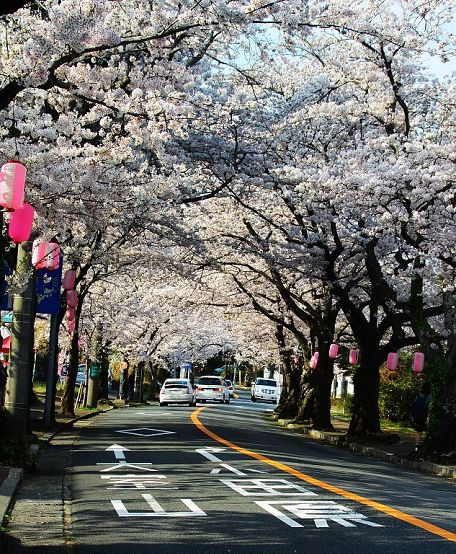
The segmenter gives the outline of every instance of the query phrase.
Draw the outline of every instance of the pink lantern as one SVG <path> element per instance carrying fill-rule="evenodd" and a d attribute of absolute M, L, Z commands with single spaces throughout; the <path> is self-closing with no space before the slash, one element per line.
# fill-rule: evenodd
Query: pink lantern
<path fill-rule="evenodd" d="M 17 210 L 23 203 L 26 174 L 26 168 L 20 163 L 16 161 L 10 161 L 2 166 L 0 173 L 0 205 L 9 210 Z"/>
<path fill-rule="evenodd" d="M 415 352 L 413 356 L 413 360 L 412 367 L 414 373 L 419 373 L 423 371 L 424 365 L 424 360 L 425 358 L 424 353 L 420 352 Z"/>
<path fill-rule="evenodd" d="M 358 363 L 359 355 L 359 350 L 355 349 L 351 349 L 349 353 L 349 362 L 351 365 L 355 365 Z"/>
<path fill-rule="evenodd" d="M 33 224 L 35 209 L 29 204 L 24 204 L 13 212 L 12 212 L 9 223 L 8 232 L 10 238 L 16 243 L 20 243 L 28 240 L 30 236 Z"/>
<path fill-rule="evenodd" d="M 67 307 L 66 315 L 66 319 L 69 320 L 74 320 L 75 318 L 75 309 L 70 307 Z"/>
<path fill-rule="evenodd" d="M 68 290 L 66 294 L 67 306 L 73 309 L 76 308 L 77 304 L 77 292 L 74 290 Z"/>
<path fill-rule="evenodd" d="M 339 345 L 334 343 L 330 345 L 329 352 L 329 357 L 333 359 L 337 358 L 339 351 Z"/>
<path fill-rule="evenodd" d="M 39 239 L 36 239 L 33 244 L 32 259 L 32 263 L 36 269 L 47 269 L 51 271 L 55 270 L 59 267 L 60 259 L 60 247 L 57 243 L 51 242 L 39 242 Z"/>
<path fill-rule="evenodd" d="M 318 363 L 319 356 L 319 352 L 318 351 L 314 353 L 309 362 L 309 365 L 311 369 L 315 369 L 317 367 Z"/>
<path fill-rule="evenodd" d="M 62 285 L 65 290 L 70 290 L 74 288 L 75 281 L 76 275 L 76 271 L 72 270 L 67 270 L 64 276 L 62 281 Z"/>
<path fill-rule="evenodd" d="M 59 244 L 53 242 L 49 242 L 47 247 L 47 251 L 46 268 L 52 271 L 58 269 L 60 260 L 60 248 Z"/>
<path fill-rule="evenodd" d="M 45 267 L 46 245 L 48 243 L 40 242 L 38 238 L 33 242 L 32 257 L 32 265 L 37 269 L 41 269 Z"/>
<path fill-rule="evenodd" d="M 387 363 L 387 367 L 390 371 L 394 371 L 396 370 L 398 365 L 399 357 L 397 353 L 392 353 L 392 352 L 388 354 Z"/>
<path fill-rule="evenodd" d="M 67 320 L 67 322 L 66 324 L 68 333 L 72 334 L 75 330 L 75 320 L 73 319 L 71 320 Z"/>

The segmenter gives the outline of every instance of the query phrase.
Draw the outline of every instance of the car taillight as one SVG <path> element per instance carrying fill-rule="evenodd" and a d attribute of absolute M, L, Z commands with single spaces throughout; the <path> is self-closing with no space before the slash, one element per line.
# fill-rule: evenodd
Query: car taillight
<path fill-rule="evenodd" d="M 197 391 L 203 391 L 204 389 L 200 387 L 197 387 Z"/>
<path fill-rule="evenodd" d="M 219 392 L 223 390 L 220 388 L 214 388 L 215 393 L 216 392 Z"/>

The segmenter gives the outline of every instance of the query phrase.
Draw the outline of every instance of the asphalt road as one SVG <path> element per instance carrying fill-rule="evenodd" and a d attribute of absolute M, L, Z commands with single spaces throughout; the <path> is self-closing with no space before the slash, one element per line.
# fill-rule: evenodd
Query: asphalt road
<path fill-rule="evenodd" d="M 396 553 L 445 554 L 456 551 L 456 483 L 406 470 L 397 466 L 366 458 L 292 434 L 265 421 L 263 413 L 274 406 L 251 402 L 245 393 L 229 405 L 208 404 L 194 408 L 174 406 L 116 410 L 89 420 L 72 452 L 72 471 L 69 477 L 72 499 L 71 533 L 75 540 L 77 554 L 202 554 L 206 553 L 265 554 L 311 553 L 316 554 L 380 554 Z"/>

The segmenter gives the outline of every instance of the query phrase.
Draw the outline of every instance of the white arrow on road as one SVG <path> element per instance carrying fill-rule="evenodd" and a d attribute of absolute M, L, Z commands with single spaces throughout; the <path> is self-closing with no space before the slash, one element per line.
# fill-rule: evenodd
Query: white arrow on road
<path fill-rule="evenodd" d="M 124 452 L 126 451 L 130 451 L 131 450 L 127 448 L 117 444 L 114 444 L 104 450 L 109 451 L 113 451 L 116 459 L 119 460 L 125 460 L 125 456 Z"/>

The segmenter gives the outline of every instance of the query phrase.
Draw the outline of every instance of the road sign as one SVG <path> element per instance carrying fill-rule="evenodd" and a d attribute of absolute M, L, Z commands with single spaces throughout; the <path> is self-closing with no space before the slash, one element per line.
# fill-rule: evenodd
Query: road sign
<path fill-rule="evenodd" d="M 95 365 L 91 365 L 89 371 L 89 377 L 93 379 L 99 378 L 100 376 L 100 369 Z"/>

